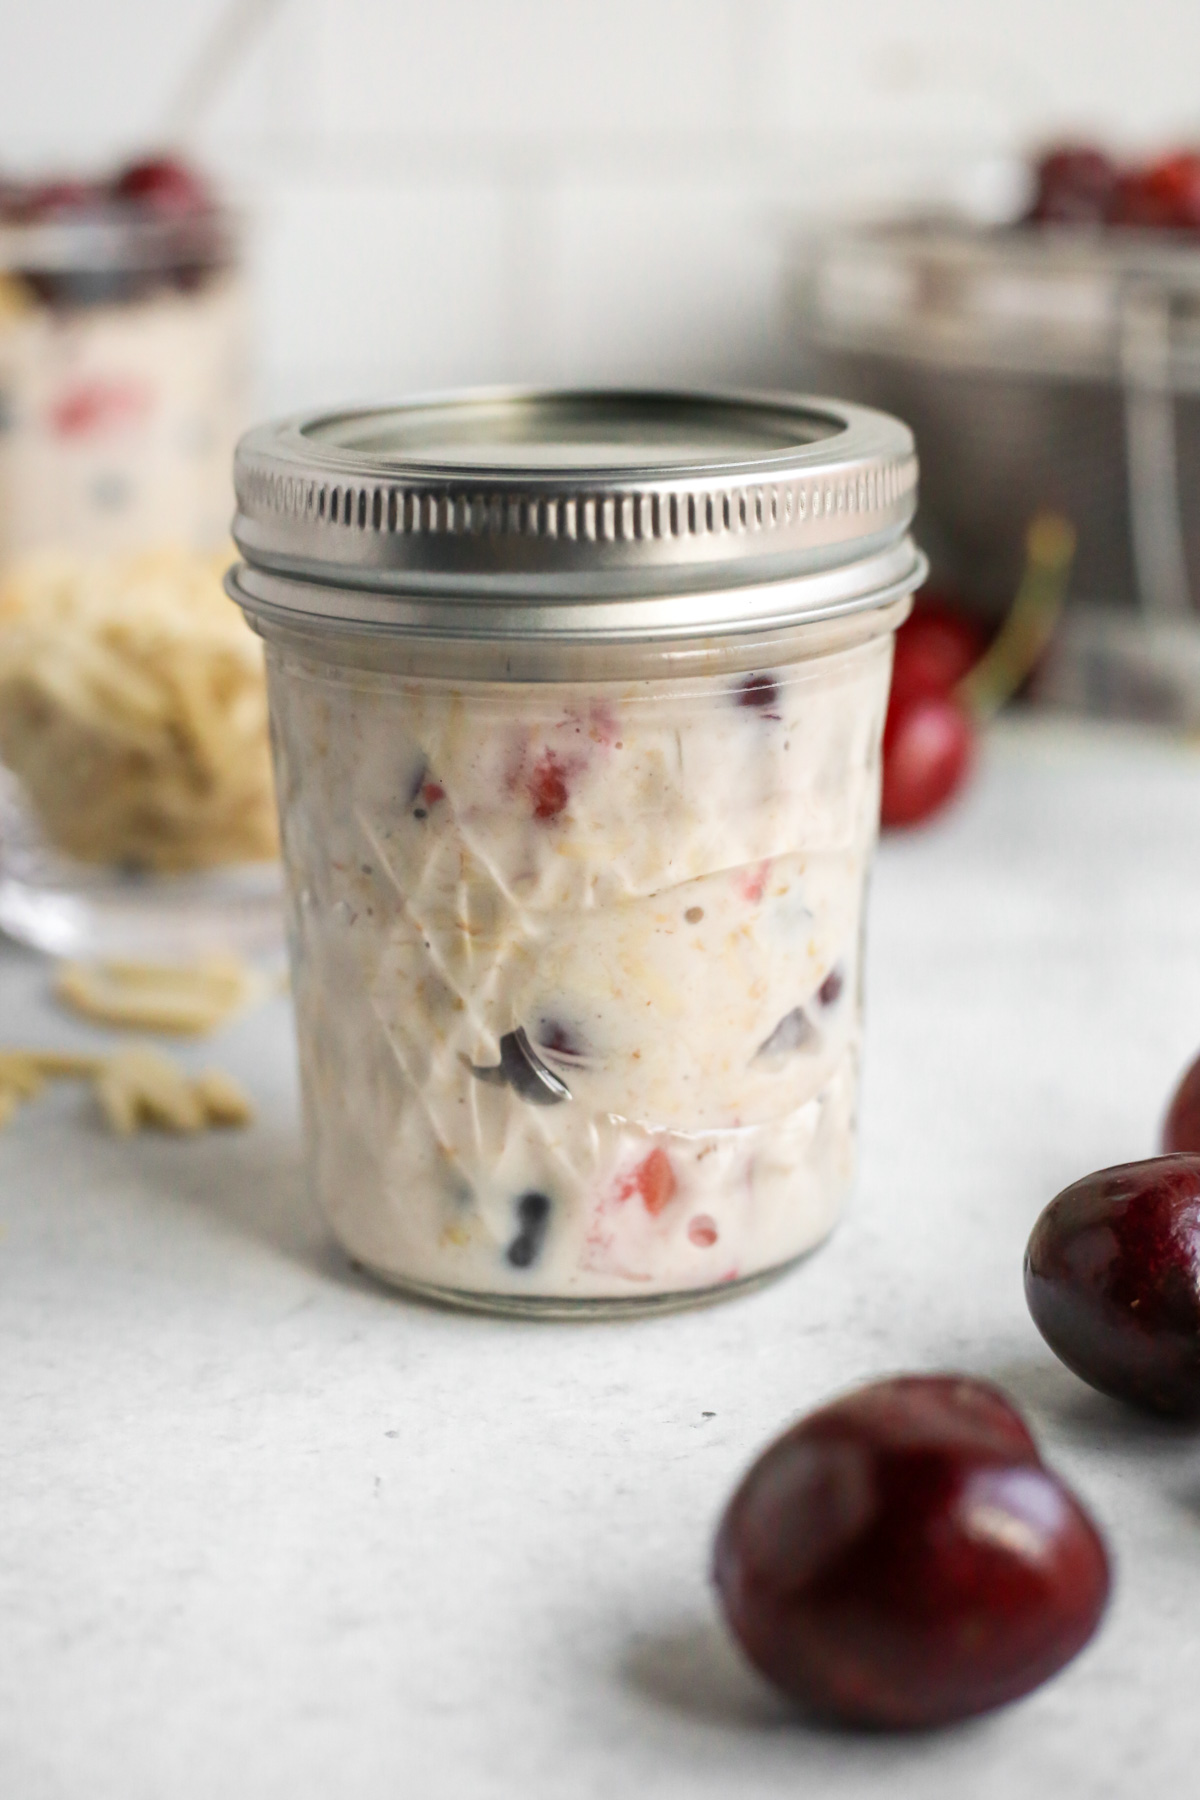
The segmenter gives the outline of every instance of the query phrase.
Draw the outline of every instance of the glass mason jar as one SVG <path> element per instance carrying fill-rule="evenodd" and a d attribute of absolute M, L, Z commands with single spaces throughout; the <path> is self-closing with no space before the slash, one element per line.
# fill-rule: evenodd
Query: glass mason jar
<path fill-rule="evenodd" d="M 214 948 L 260 949 L 279 942 L 280 892 L 261 651 L 220 590 L 233 503 L 229 459 L 246 414 L 245 306 L 234 221 L 197 186 L 195 204 L 166 214 L 102 189 L 67 189 L 58 205 L 0 194 L 0 764 L 0 927 L 53 953 L 168 959 Z"/>
<path fill-rule="evenodd" d="M 238 565 L 229 586 L 265 639 L 306 1123 L 312 1181 L 330 1224 L 352 1257 L 387 1280 L 436 1299 L 493 1310 L 563 1314 L 671 1307 L 758 1280 L 808 1251 L 832 1229 L 853 1172 L 860 1031 L 863 895 L 877 827 L 880 749 L 894 631 L 925 568 L 907 533 L 916 497 L 912 436 L 891 417 L 831 401 L 733 396 L 503 392 L 265 425 L 242 440 L 236 461 Z"/>

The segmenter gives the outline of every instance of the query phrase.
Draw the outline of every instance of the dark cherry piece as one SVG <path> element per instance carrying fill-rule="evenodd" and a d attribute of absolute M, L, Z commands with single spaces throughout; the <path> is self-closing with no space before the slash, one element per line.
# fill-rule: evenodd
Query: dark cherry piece
<path fill-rule="evenodd" d="M 576 1066 L 586 1065 L 591 1055 L 590 1049 L 581 1032 L 573 1026 L 551 1015 L 542 1015 L 537 1021 L 536 1026 L 530 1035 L 535 1050 L 544 1054 L 549 1054 L 566 1063 Z"/>
<path fill-rule="evenodd" d="M 1025 1259 L 1025 1290 L 1030 1312 L 1047 1343 L 1067 1366 L 1098 1390 L 1158 1413 L 1200 1417 L 1200 1155 L 1176 1154 L 1103 1169 L 1067 1187 L 1042 1212 L 1030 1238 Z"/>
<path fill-rule="evenodd" d="M 771 676 L 759 673 L 748 676 L 741 682 L 737 690 L 738 705 L 762 711 L 768 716 L 779 719 L 779 714 L 773 710 L 778 703 L 778 685 Z"/>
<path fill-rule="evenodd" d="M 186 217 L 212 208 L 212 197 L 207 185 L 195 171 L 175 157 L 161 156 L 138 161 L 125 167 L 112 182 L 112 191 L 115 197 L 134 202 L 161 216 Z"/>
<path fill-rule="evenodd" d="M 963 785 L 974 759 L 974 730 L 964 709 L 952 695 L 918 694 L 906 699 L 896 698 L 889 704 L 882 745 L 883 765 L 881 819 L 886 828 L 916 825 L 941 809 Z"/>
<path fill-rule="evenodd" d="M 1181 1152 L 1200 1154 L 1200 1057 L 1196 1058 L 1184 1074 L 1173 1096 L 1162 1130 L 1162 1151 L 1168 1154 Z"/>
<path fill-rule="evenodd" d="M 1032 221 L 1040 223 L 1100 224 L 1109 216 L 1119 172 L 1111 159 L 1100 150 L 1087 145 L 1068 145 L 1054 148 L 1041 159 L 1036 169 L 1037 191 L 1030 215 Z"/>
<path fill-rule="evenodd" d="M 844 985 L 844 975 L 840 965 L 835 965 L 829 972 L 818 989 L 818 1002 L 825 1008 L 833 1006 L 841 996 Z"/>
<path fill-rule="evenodd" d="M 1109 1593 L 1109 1570 L 1103 1539 L 1077 1499 L 1043 1463 L 1023 1420 L 994 1387 L 964 1377 L 904 1376 L 869 1385 L 810 1415 L 770 1446 L 748 1472 L 725 1512 L 716 1540 L 714 1576 L 730 1625 L 757 1668 L 809 1711 L 855 1725 L 901 1729 L 942 1725 L 1015 1700 L 1054 1674 L 1082 1648 L 1097 1627 Z"/>

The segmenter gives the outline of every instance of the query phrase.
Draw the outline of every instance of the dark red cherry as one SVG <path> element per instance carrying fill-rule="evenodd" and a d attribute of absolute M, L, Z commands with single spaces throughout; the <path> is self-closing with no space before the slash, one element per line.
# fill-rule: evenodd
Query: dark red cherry
<path fill-rule="evenodd" d="M 1200 1057 L 1196 1058 L 1184 1074 L 1174 1094 L 1163 1126 L 1161 1147 L 1164 1153 L 1170 1154 L 1179 1152 L 1200 1154 Z"/>
<path fill-rule="evenodd" d="M 160 215 L 182 217 L 204 211 L 212 207 L 212 195 L 206 183 L 197 172 L 175 157 L 163 156 L 133 162 L 121 171 L 112 183 L 112 193 L 119 198 L 135 202 Z"/>
<path fill-rule="evenodd" d="M 746 677 L 740 683 L 737 690 L 738 705 L 765 712 L 772 717 L 780 716 L 774 710 L 778 703 L 779 692 L 777 683 L 769 674 L 757 673 Z"/>
<path fill-rule="evenodd" d="M 906 698 L 895 696 L 889 704 L 882 745 L 881 821 L 886 828 L 916 825 L 941 809 L 964 783 L 974 758 L 974 730 L 963 706 L 951 695 L 919 694 Z"/>
<path fill-rule="evenodd" d="M 1098 1390 L 1156 1412 L 1200 1417 L 1200 1155 L 1175 1154 L 1104 1169 L 1070 1185 L 1044 1209 L 1030 1237 L 1025 1260 L 1025 1290 L 1030 1312 L 1047 1343 L 1067 1366 Z"/>
<path fill-rule="evenodd" d="M 1068 145 L 1055 148 L 1042 157 L 1036 168 L 1036 194 L 1029 218 L 1038 223 L 1099 224 L 1106 219 L 1119 174 L 1112 160 L 1100 150 L 1087 145 Z"/>
<path fill-rule="evenodd" d="M 978 661 L 983 649 L 983 635 L 975 623 L 945 603 L 921 602 L 899 629 L 895 637 L 891 694 L 894 699 L 905 700 L 920 694 L 948 694 Z"/>
<path fill-rule="evenodd" d="M 901 1377 L 872 1384 L 808 1416 L 769 1447 L 747 1473 L 724 1515 L 716 1540 L 714 1576 L 729 1622 L 751 1660 L 768 1679 L 811 1711 L 855 1725 L 906 1729 L 944 1724 L 1015 1700 L 1058 1671 L 1092 1636 L 1106 1604 L 1110 1576 L 1103 1539 L 1077 1499 L 1042 1462 L 1024 1422 L 998 1391 L 983 1382 L 945 1375 Z"/>

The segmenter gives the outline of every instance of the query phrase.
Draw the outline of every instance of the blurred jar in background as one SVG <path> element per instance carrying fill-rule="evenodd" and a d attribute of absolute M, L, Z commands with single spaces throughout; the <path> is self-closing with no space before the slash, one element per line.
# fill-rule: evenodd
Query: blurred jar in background
<path fill-rule="evenodd" d="M 245 313 L 235 222 L 200 176 L 175 157 L 137 161 L 106 181 L 0 182 L 0 762 L 0 927 L 53 953 L 167 960 L 216 950 L 268 948 L 278 939 L 278 885 L 261 652 L 219 583 L 230 547 L 232 450 L 245 415 L 247 380 Z"/>
<path fill-rule="evenodd" d="M 227 540 L 232 507 L 229 465 L 247 405 L 244 311 L 233 222 L 197 175 L 172 158 L 133 164 L 109 183 L 0 184 L 0 561 L 42 548 L 116 552 L 166 542 L 213 550 Z"/>

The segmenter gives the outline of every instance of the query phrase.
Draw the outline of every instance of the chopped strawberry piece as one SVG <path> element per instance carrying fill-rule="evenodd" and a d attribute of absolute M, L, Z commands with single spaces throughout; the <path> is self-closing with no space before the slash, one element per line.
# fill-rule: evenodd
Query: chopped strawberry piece
<path fill-rule="evenodd" d="M 143 384 L 135 381 L 108 381 L 94 379 L 79 383 L 58 398 L 51 407 L 51 420 L 55 432 L 61 437 L 75 437 L 96 434 L 134 424 L 144 416 L 151 404 L 152 397 Z"/>
<path fill-rule="evenodd" d="M 421 796 L 427 805 L 432 805 L 445 797 L 445 789 L 435 781 L 426 781 L 421 787 Z"/>
<path fill-rule="evenodd" d="M 718 1230 L 714 1221 L 709 1215 L 699 1214 L 690 1221 L 687 1233 L 689 1240 L 698 1247 L 707 1248 L 716 1243 L 718 1238 Z"/>
<path fill-rule="evenodd" d="M 548 821 L 557 817 L 567 805 L 569 797 L 566 770 L 553 751 L 547 749 L 537 761 L 529 777 L 528 788 L 533 803 L 534 817 L 542 821 Z"/>
<path fill-rule="evenodd" d="M 656 1216 L 663 1211 L 676 1192 L 676 1179 L 669 1157 L 663 1149 L 656 1147 L 622 1181 L 617 1197 L 621 1202 L 638 1193 L 650 1215 Z"/>
<path fill-rule="evenodd" d="M 743 872 L 740 878 L 740 887 L 743 897 L 751 904 L 758 905 L 762 900 L 771 867 L 770 859 L 765 859 L 751 871 Z"/>

